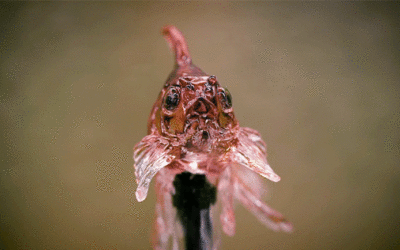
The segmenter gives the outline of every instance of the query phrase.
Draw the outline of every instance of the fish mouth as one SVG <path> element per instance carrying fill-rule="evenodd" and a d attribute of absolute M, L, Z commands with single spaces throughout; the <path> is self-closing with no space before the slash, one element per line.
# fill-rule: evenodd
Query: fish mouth
<path fill-rule="evenodd" d="M 191 117 L 191 118 L 187 120 L 186 125 L 187 123 L 186 134 L 190 135 L 190 138 L 194 136 L 200 137 L 204 140 L 208 140 L 210 137 L 210 130 L 217 129 L 214 124 L 213 120 L 203 117 Z"/>
<path fill-rule="evenodd" d="M 219 133 L 219 127 L 216 121 L 205 115 L 201 116 L 191 116 L 191 118 L 187 120 L 187 126 L 185 140 L 186 138 L 186 147 L 191 148 L 195 148 L 201 151 L 209 151 L 206 149 L 211 147 L 214 143 L 213 143 L 217 137 Z"/>
<path fill-rule="evenodd" d="M 193 148 L 202 151 L 207 151 L 207 148 L 211 147 L 214 141 L 218 136 L 220 128 L 217 120 L 218 116 L 218 112 L 215 104 L 203 96 L 201 96 L 191 103 L 186 110 L 186 117 L 184 133 L 185 133 L 186 145 L 189 148 Z"/>

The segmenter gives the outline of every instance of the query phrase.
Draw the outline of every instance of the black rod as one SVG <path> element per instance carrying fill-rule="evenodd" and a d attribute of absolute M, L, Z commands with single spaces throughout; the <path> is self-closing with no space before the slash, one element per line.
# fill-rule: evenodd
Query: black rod
<path fill-rule="evenodd" d="M 175 188 L 175 193 L 173 196 L 173 204 L 176 208 L 178 217 L 182 224 L 185 235 L 185 246 L 186 250 L 207 250 L 212 248 L 212 232 L 213 230 L 211 217 L 210 213 L 211 207 L 216 201 L 216 187 L 209 183 L 205 175 L 193 174 L 188 172 L 184 172 L 176 176 L 173 183 Z"/>

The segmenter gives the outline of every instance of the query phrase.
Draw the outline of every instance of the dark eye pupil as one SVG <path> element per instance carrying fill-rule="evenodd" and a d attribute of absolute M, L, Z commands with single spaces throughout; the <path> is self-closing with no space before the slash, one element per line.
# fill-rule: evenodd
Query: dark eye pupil
<path fill-rule="evenodd" d="M 221 94 L 223 105 L 225 109 L 228 109 L 232 107 L 232 97 L 230 93 L 227 89 L 224 89 L 224 90 Z"/>
<path fill-rule="evenodd" d="M 168 95 L 165 100 L 165 105 L 166 109 L 171 110 L 177 107 L 177 106 L 179 102 L 179 97 L 177 93 L 172 93 Z"/>

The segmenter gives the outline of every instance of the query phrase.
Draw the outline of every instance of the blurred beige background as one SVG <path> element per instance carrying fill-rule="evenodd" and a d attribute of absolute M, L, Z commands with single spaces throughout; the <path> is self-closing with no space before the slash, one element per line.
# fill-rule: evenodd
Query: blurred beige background
<path fill-rule="evenodd" d="M 195 64 L 208 73 L 215 75 L 232 93 L 236 115 L 242 125 L 259 130 L 268 145 L 270 164 L 283 180 L 277 183 L 266 182 L 271 191 L 266 199 L 270 205 L 283 213 L 294 225 L 296 230 L 293 234 L 275 233 L 262 226 L 242 205 L 237 206 L 237 233 L 233 238 L 223 236 L 222 249 L 392 249 L 400 244 L 400 218 L 399 177 L 400 139 L 399 30 L 399 3 L 146 3 L 0 3 L 1 28 L 0 49 L 1 180 L 0 249 L 149 249 L 155 203 L 154 186 L 144 203 L 135 202 L 132 148 L 146 133 L 146 122 L 152 105 L 173 66 L 172 54 L 160 33 L 161 26 L 174 23 L 185 35 Z"/>

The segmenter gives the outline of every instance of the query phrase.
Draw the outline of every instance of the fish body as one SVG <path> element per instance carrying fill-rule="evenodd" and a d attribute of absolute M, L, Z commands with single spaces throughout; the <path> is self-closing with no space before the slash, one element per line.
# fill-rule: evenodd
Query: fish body
<path fill-rule="evenodd" d="M 232 236 L 235 232 L 235 222 L 233 208 L 233 202 L 234 198 L 238 199 L 243 205 L 257 216 L 260 221 L 275 230 L 292 231 L 292 225 L 284 219 L 280 213 L 273 210 L 261 201 L 261 196 L 263 189 L 259 175 L 276 182 L 280 180 L 279 176 L 271 169 L 266 160 L 266 145 L 258 132 L 252 129 L 240 127 L 233 111 L 232 97 L 228 90 L 222 87 L 215 76 L 207 74 L 193 64 L 184 37 L 175 26 L 165 26 L 162 32 L 175 54 L 175 65 L 174 69 L 167 79 L 152 109 L 148 122 L 148 134 L 134 148 L 135 173 L 138 186 L 136 193 L 137 201 L 143 201 L 146 197 L 151 179 L 155 176 L 157 193 L 156 216 L 154 243 L 156 249 L 163 249 L 167 248 L 169 237 L 173 238 L 173 247 L 177 248 L 179 236 L 176 229 L 176 208 L 180 212 L 176 199 L 182 192 L 176 189 L 183 183 L 187 186 L 193 184 L 187 180 L 202 179 L 201 184 L 196 184 L 193 193 L 198 189 L 211 190 L 208 186 L 214 187 L 222 206 L 220 218 L 223 231 Z M 208 206 L 213 205 L 213 195 L 211 191 L 205 197 L 200 194 L 201 199 L 209 200 Z M 201 242 L 201 249 L 208 249 L 215 248 L 211 242 Z M 210 212 L 208 208 L 202 212 L 207 214 L 202 221 L 206 222 Z M 201 212 L 197 205 L 190 205 L 197 209 Z M 192 204 L 200 204 L 196 201 Z M 184 227 L 186 234 L 188 229 Z"/>

